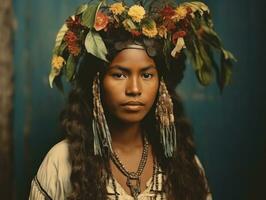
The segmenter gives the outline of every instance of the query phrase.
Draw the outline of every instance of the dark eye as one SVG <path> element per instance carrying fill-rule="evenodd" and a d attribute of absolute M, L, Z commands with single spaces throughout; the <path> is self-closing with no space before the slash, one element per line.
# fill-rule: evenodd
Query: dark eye
<path fill-rule="evenodd" d="M 143 73 L 142 76 L 144 79 L 149 79 L 153 77 L 153 74 L 149 73 Z"/>
<path fill-rule="evenodd" d="M 121 73 L 120 73 L 113 73 L 112 76 L 113 77 L 117 79 L 123 79 L 127 77 L 123 74 Z"/>

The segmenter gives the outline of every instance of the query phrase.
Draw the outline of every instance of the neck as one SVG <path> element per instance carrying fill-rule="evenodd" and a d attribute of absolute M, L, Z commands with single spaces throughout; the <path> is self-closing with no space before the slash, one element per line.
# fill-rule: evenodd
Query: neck
<path fill-rule="evenodd" d="M 140 123 L 123 123 L 119 122 L 121 123 L 111 123 L 113 124 L 109 126 L 112 138 L 112 142 L 114 146 L 119 147 L 131 147 L 135 146 L 142 145 L 142 139 L 141 128 Z"/>

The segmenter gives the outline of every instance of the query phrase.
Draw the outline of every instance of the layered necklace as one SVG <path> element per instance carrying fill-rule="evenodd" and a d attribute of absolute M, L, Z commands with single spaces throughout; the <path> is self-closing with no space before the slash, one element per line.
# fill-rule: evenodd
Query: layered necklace
<path fill-rule="evenodd" d="M 140 177 L 145 167 L 147 161 L 148 155 L 149 145 L 147 139 L 144 137 L 143 149 L 141 159 L 138 168 L 136 172 L 130 172 L 128 171 L 120 160 L 117 154 L 114 151 L 111 155 L 111 158 L 113 162 L 120 171 L 125 175 L 127 179 L 126 183 L 130 190 L 132 197 L 133 195 L 134 200 L 137 200 L 138 195 L 141 193 L 141 184 Z"/>

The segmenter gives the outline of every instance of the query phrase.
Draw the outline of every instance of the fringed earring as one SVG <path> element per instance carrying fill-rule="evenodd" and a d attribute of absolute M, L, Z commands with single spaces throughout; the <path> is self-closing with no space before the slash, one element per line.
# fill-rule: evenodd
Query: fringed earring
<path fill-rule="evenodd" d="M 92 89 L 93 95 L 93 116 L 92 125 L 94 137 L 94 154 L 97 155 L 103 156 L 103 149 L 107 147 L 112 153 L 111 138 L 111 136 L 107 123 L 104 113 L 103 107 L 101 102 L 100 91 L 100 81 L 99 72 L 98 72 L 95 77 L 93 83 Z"/>
<path fill-rule="evenodd" d="M 166 85 L 163 79 L 163 77 L 160 82 L 158 98 L 158 102 L 157 100 L 155 115 L 156 113 L 156 119 L 159 123 L 160 137 L 162 145 L 163 143 L 164 152 L 166 157 L 172 157 L 174 150 L 175 152 L 176 146 L 176 132 L 174 120 L 173 107 L 173 103 L 171 97 L 168 92 Z"/>

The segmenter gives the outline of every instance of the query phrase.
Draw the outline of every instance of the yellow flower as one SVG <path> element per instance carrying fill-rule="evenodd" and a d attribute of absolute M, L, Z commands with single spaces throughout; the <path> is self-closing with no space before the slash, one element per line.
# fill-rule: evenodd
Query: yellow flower
<path fill-rule="evenodd" d="M 119 3 L 115 3 L 110 6 L 109 10 L 115 15 L 120 15 L 124 12 L 125 8 L 121 2 Z"/>
<path fill-rule="evenodd" d="M 137 22 L 141 22 L 141 21 L 144 17 L 145 13 L 145 9 L 141 6 L 137 5 L 132 5 L 134 6 L 131 6 L 128 12 L 128 14 L 132 19 L 133 21 Z"/>
<path fill-rule="evenodd" d="M 66 64 L 66 62 L 63 57 L 59 56 L 53 56 L 51 65 L 52 65 L 53 68 L 59 70 Z"/>
<path fill-rule="evenodd" d="M 176 13 L 173 17 L 174 20 L 176 21 L 180 21 L 180 20 L 185 18 L 187 14 L 188 10 L 187 12 L 187 7 L 185 6 L 180 6 L 176 8 L 175 13 Z"/>
<path fill-rule="evenodd" d="M 142 29 L 142 33 L 146 36 L 150 38 L 156 37 L 155 36 L 159 33 L 158 32 L 157 28 L 156 25 L 155 21 L 152 25 L 152 27 L 143 26 Z"/>
<path fill-rule="evenodd" d="M 167 28 L 166 27 L 162 25 L 162 27 L 161 25 L 158 29 L 158 32 L 159 36 L 166 39 L 167 37 Z"/>

